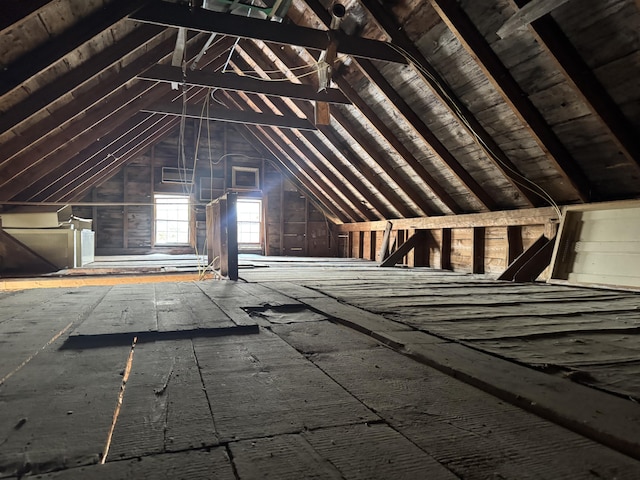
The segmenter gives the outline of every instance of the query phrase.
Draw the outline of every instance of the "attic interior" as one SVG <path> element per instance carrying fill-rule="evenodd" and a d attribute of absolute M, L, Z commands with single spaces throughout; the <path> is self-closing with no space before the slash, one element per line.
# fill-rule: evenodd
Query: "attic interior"
<path fill-rule="evenodd" d="M 640 2 L 636 0 L 274 0 L 55 0 L 5 0 L 0 11 L 0 478 L 406 479 L 640 478 L 640 315 Z"/>

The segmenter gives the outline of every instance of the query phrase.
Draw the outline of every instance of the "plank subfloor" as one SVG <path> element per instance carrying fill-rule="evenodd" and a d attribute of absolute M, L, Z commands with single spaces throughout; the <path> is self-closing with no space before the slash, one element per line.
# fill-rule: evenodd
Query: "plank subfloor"
<path fill-rule="evenodd" d="M 297 262 L 290 259 L 241 271 L 249 283 L 212 281 L 24 291 L 0 295 L 0 379 L 0 478 L 31 477 L 54 479 L 181 478 L 262 479 L 338 478 L 342 479 L 565 478 L 640 478 L 640 462 L 614 449 L 542 418 L 411 358 L 409 347 L 442 355 L 441 362 L 462 362 L 480 375 L 491 373 L 511 380 L 505 388 L 521 388 L 513 369 L 524 368 L 466 347 L 461 341 L 488 351 L 503 349 L 532 357 L 539 346 L 552 362 L 582 369 L 581 348 L 586 351 L 596 376 L 633 389 L 628 377 L 638 371 L 632 332 L 613 340 L 615 326 L 599 318 L 607 309 L 590 310 L 592 306 L 619 302 L 625 309 L 618 321 L 635 325 L 631 309 L 635 296 L 554 286 L 501 284 L 479 277 L 426 271 L 382 270 L 370 262 L 329 261 Z M 159 333 L 152 341 L 131 345 L 86 344 L 82 349 L 61 349 L 69 337 L 111 335 L 146 331 Z M 618 422 L 610 410 L 625 401 L 623 439 L 640 429 L 639 405 L 598 392 L 607 402 L 593 428 L 610 419 L 614 429 Z M 443 313 L 451 297 L 470 298 L 466 308 L 483 314 L 462 319 L 429 316 L 429 300 Z M 533 314 L 530 305 L 560 305 L 565 309 L 586 298 L 590 303 L 565 314 L 572 329 L 559 329 L 560 317 Z M 568 389 L 558 389 L 555 399 L 579 412 L 598 408 Z M 527 314 L 484 317 L 484 308 L 524 308 Z M 426 334 L 431 326 L 455 325 L 458 338 Z M 394 313 L 382 315 L 365 307 L 370 301 L 383 308 L 387 298 Z M 416 293 L 421 298 L 410 307 L 423 316 L 406 312 L 401 302 Z M 198 329 L 229 329 L 226 336 L 197 336 Z M 233 328 L 261 325 L 257 335 L 233 334 Z M 162 336 L 163 332 L 191 332 L 185 337 Z M 491 322 L 493 330 L 481 336 L 483 322 Z M 572 343 L 568 331 L 587 343 Z M 568 386 L 571 382 L 535 372 Z M 592 330 L 580 329 L 582 316 Z M 611 361 L 627 369 L 609 369 Z M 106 464 L 100 465 L 108 444 Z"/>

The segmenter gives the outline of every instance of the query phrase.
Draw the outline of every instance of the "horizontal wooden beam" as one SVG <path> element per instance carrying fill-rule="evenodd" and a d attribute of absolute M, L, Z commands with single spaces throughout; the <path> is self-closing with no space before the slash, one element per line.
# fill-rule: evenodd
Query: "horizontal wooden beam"
<path fill-rule="evenodd" d="M 138 78 L 155 81 L 185 83 L 189 85 L 237 91 L 300 99 L 342 104 L 350 104 L 349 100 L 339 89 L 331 88 L 321 91 L 309 85 L 292 83 L 288 81 L 271 81 L 240 75 L 234 73 L 206 72 L 198 70 L 194 71 L 188 71 L 184 75 L 181 68 L 168 65 L 157 65 L 137 76 Z"/>
<path fill-rule="evenodd" d="M 338 53 L 378 60 L 407 64 L 406 58 L 388 43 L 345 34 L 339 30 L 331 32 L 289 24 L 280 23 L 216 12 L 199 8 L 191 8 L 162 1 L 153 2 L 128 17 L 141 22 L 173 27 L 184 27 L 194 30 L 231 35 L 236 37 L 249 38 L 283 44 L 292 45 L 319 50 L 326 50 L 332 42 L 336 42 Z"/>
<path fill-rule="evenodd" d="M 514 210 L 505 211 L 433 217 L 421 217 L 401 219 L 393 219 L 394 229 L 425 229 L 490 227 L 504 227 L 516 225 L 543 225 L 549 223 L 555 223 L 559 221 L 556 211 L 553 207 L 543 207 L 539 208 Z M 337 226 L 337 232 L 342 233 L 356 231 L 382 231 L 386 228 L 387 220 L 382 221 L 351 223 Z"/>
<path fill-rule="evenodd" d="M 184 115 L 191 118 L 202 119 L 234 123 L 271 126 L 282 128 L 306 130 L 315 130 L 316 128 L 307 120 L 291 115 L 284 116 L 267 113 L 262 113 L 230 109 L 225 109 L 217 107 L 212 107 L 205 109 L 200 105 L 188 105 L 183 112 L 183 107 L 179 102 L 160 104 L 143 109 L 142 111 L 152 113 L 156 113 L 180 116 Z"/>

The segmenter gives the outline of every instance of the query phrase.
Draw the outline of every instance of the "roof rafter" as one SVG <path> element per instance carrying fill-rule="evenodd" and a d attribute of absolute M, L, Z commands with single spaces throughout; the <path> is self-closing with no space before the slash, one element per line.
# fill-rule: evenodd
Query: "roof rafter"
<path fill-rule="evenodd" d="M 628 161 L 640 165 L 640 138 L 635 129 L 628 120 L 575 48 L 551 15 L 548 14 L 528 24 L 540 44 L 549 54 L 590 110 L 598 117 Z M 515 6 L 522 7 L 527 5 L 530 0 L 510 0 Z"/>
<path fill-rule="evenodd" d="M 331 126 L 317 125 L 318 129 L 333 146 L 336 150 L 340 152 L 344 157 L 379 193 L 384 198 L 399 212 L 404 215 L 403 211 L 408 211 L 401 198 L 393 191 L 389 189 L 387 184 L 382 182 L 381 178 L 375 175 L 370 168 L 357 154 L 352 151 L 351 147 L 343 142 Z M 241 48 L 249 54 L 256 65 L 264 69 L 268 68 L 267 60 L 264 58 L 264 54 L 259 50 L 255 44 L 247 41 L 241 44 Z M 271 51 L 284 65 L 291 64 L 291 58 L 287 55 L 283 49 L 272 49 Z M 369 201 L 377 210 L 388 218 L 396 216 L 378 201 L 374 202 Z M 313 118 L 313 112 L 309 104 L 301 102 L 294 102 L 305 114 L 309 118 Z"/>
<path fill-rule="evenodd" d="M 431 130 L 390 84 L 378 69 L 368 60 L 361 59 L 357 62 L 363 72 L 383 93 L 415 131 L 425 142 L 430 147 L 434 154 L 477 200 L 481 205 L 490 210 L 494 210 L 498 208 L 495 202 L 491 197 L 464 168 L 442 143 Z"/>
<path fill-rule="evenodd" d="M 5 142 L 0 153 L 0 164 L 27 149 L 32 149 L 45 142 L 49 142 L 50 138 L 59 132 L 59 128 L 64 126 L 66 136 L 72 137 L 87 129 L 87 117 L 91 117 L 99 104 L 115 104 L 130 100 L 137 90 L 145 87 L 144 82 L 139 82 L 127 89 L 126 93 L 122 91 L 123 87 L 134 78 L 141 71 L 154 65 L 171 54 L 175 42 L 175 38 L 169 38 L 164 41 L 123 68 L 109 67 L 109 74 L 103 73 L 102 81 L 94 87 L 80 94 L 74 94 L 74 100 L 54 110 L 39 122 L 20 132 L 20 135 L 14 137 Z M 215 44 L 210 47 L 207 58 L 211 58 L 220 49 L 230 48 L 234 40 L 229 37 L 221 37 Z M 50 150 L 59 147 L 62 143 L 51 143 L 46 146 Z M 74 120 L 80 114 L 84 115 L 83 121 L 79 122 Z M 102 114 L 96 118 L 103 118 Z"/>
<path fill-rule="evenodd" d="M 453 0 L 430 0 L 431 4 L 443 20 L 483 71 L 489 80 L 502 96 L 511 109 L 526 127 L 557 171 L 583 202 L 589 200 L 591 187 L 588 180 L 580 167 L 549 126 L 546 121 L 492 49 L 484 37 L 478 30 L 457 1 Z"/>
<path fill-rule="evenodd" d="M 540 206 L 543 202 L 537 195 L 520 185 L 521 180 L 513 177 L 523 177 L 519 170 L 465 105 L 460 101 L 441 76 L 410 40 L 402 27 L 398 24 L 392 11 L 375 0 L 358 0 L 387 34 L 395 45 L 404 50 L 412 59 L 411 65 L 415 68 L 416 72 L 431 89 L 434 94 L 459 122 L 485 153 L 487 157 L 505 178 L 530 206 Z M 463 122 L 460 117 L 465 118 Z"/>
<path fill-rule="evenodd" d="M 99 54 L 93 56 L 80 66 L 59 77 L 53 82 L 39 89 L 35 95 L 31 95 L 21 102 L 4 113 L 0 120 L 0 132 L 10 130 L 57 100 L 71 90 L 99 74 L 121 60 L 124 56 L 139 48 L 143 48 L 144 44 L 163 33 L 164 29 L 153 26 L 144 26 L 130 33 L 121 40 L 109 47 Z"/>
<path fill-rule="evenodd" d="M 124 18 L 142 5 L 147 0 L 114 0 L 105 7 L 100 9 L 74 26 L 66 30 L 58 36 L 49 40 L 38 48 L 32 51 L 15 61 L 0 72 L 0 97 L 20 85 L 34 75 L 48 67 L 86 42 Z"/>
<path fill-rule="evenodd" d="M 351 204 L 360 211 L 356 212 L 353 207 L 347 204 L 335 191 L 340 189 L 340 184 L 330 171 L 319 162 L 313 162 L 314 154 L 303 145 L 301 145 L 296 136 L 290 131 L 281 130 L 280 132 L 274 131 L 274 135 L 280 137 L 293 155 L 288 155 L 305 173 L 309 177 L 317 184 L 322 187 L 325 186 L 328 194 L 353 220 L 359 221 L 370 217 L 365 210 L 361 210 L 361 206 L 354 202 Z M 260 110 L 268 110 L 268 106 L 259 98 L 253 93 L 252 100 Z M 290 147 L 293 146 L 301 153 L 303 158 L 298 161 L 294 151 Z M 315 173 L 314 169 L 318 169 L 324 176 L 324 179 Z M 237 100 L 234 99 L 236 105 L 243 107 Z M 312 166 L 304 166 L 307 162 Z"/>
<path fill-rule="evenodd" d="M 274 158 L 269 160 L 276 169 L 294 185 L 309 198 L 309 199 L 318 209 L 322 211 L 324 215 L 335 223 L 340 223 L 344 221 L 338 218 L 334 212 L 323 203 L 321 198 L 317 198 L 299 179 L 290 169 L 282 159 L 280 155 L 277 155 L 265 144 L 269 142 L 264 137 L 264 133 L 257 130 L 257 127 L 244 125 L 237 129 L 238 133 L 244 137 L 253 147 L 266 157 L 268 156 Z"/>

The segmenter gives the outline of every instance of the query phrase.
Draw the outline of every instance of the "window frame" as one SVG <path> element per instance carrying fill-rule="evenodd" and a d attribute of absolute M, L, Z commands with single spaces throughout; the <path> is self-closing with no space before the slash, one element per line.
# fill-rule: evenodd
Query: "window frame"
<path fill-rule="evenodd" d="M 169 247 L 178 246 L 182 247 L 191 245 L 192 236 L 191 225 L 192 221 L 191 202 L 191 196 L 179 194 L 154 193 L 153 232 L 154 247 Z M 162 242 L 158 240 L 158 222 L 160 221 L 185 223 L 187 227 L 186 233 L 187 237 L 185 242 L 180 241 L 174 242 Z M 185 205 L 188 219 L 159 218 L 158 211 L 158 205 L 163 203 L 169 205 Z M 158 200 L 180 200 L 176 203 L 166 202 L 158 202 Z M 171 229 L 167 229 L 167 232 L 171 233 Z M 179 235 L 179 231 L 174 230 Z"/>

